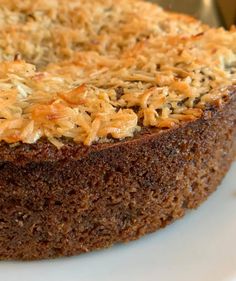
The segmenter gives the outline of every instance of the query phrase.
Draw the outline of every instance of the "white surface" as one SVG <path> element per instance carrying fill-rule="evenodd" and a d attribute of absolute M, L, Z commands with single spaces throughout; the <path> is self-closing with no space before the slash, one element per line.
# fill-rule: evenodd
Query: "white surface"
<path fill-rule="evenodd" d="M 0 262 L 0 281 L 7 281 L 95 281 L 189 281 L 236 281 L 236 162 L 228 174 L 220 188 L 196 211 L 192 211 L 183 218 L 165 229 L 153 234 L 147 236 L 141 240 L 124 245 L 120 245 L 107 250 L 71 258 L 49 261 L 25 263 L 15 262 Z"/>

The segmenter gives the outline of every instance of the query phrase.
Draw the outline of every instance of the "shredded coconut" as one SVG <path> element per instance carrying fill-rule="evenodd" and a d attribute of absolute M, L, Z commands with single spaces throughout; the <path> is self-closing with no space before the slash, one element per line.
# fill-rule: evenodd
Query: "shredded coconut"
<path fill-rule="evenodd" d="M 151 126 L 164 129 L 179 126 L 180 123 L 195 120 L 201 116 L 205 107 L 211 104 L 221 104 L 227 94 L 227 87 L 236 83 L 236 30 L 227 31 L 220 29 L 212 29 L 189 17 L 165 12 L 158 6 L 138 0 L 56 0 L 34 1 L 0 0 L 0 140 L 10 143 L 22 142 L 33 143 L 44 136 L 60 149 L 63 144 L 60 138 L 64 137 L 89 145 L 98 141 L 105 141 L 111 138 L 120 139 L 131 137 L 144 126 Z"/>

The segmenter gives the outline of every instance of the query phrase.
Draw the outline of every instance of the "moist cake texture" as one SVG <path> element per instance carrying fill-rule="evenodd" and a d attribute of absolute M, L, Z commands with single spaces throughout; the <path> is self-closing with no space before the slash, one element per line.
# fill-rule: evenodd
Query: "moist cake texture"
<path fill-rule="evenodd" d="M 213 29 L 188 16 L 166 12 L 156 5 L 137 0 L 98 0 L 94 1 L 76 0 L 56 0 L 38 1 L 0 0 L 0 210 L 0 259 L 36 259 L 71 255 L 111 246 L 115 243 L 137 239 L 145 234 L 156 230 L 183 216 L 187 209 L 195 208 L 215 190 L 230 166 L 236 151 L 236 96 L 236 30 Z"/>

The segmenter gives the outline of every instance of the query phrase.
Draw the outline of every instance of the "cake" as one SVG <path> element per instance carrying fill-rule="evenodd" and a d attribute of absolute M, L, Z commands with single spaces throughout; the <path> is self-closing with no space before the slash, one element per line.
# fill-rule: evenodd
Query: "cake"
<path fill-rule="evenodd" d="M 0 0 L 0 210 L 0 260 L 31 260 L 69 256 L 109 247 L 117 243 L 131 241 L 162 228 L 185 214 L 187 210 L 196 208 L 216 189 L 227 172 L 236 154 L 236 31 L 233 26 L 229 32 L 222 28 L 214 29 L 189 16 L 167 12 L 157 5 L 138 0 L 38 0 L 32 1 Z"/>

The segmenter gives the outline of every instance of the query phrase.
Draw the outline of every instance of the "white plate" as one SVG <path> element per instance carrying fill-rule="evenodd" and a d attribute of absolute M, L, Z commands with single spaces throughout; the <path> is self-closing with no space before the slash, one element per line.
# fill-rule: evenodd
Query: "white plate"
<path fill-rule="evenodd" d="M 197 210 L 189 213 L 182 219 L 176 222 L 163 230 L 145 237 L 141 240 L 124 245 L 119 245 L 110 249 L 66 259 L 36 262 L 0 262 L 0 281 L 7 281 L 109 281 L 228 281 L 236 280 L 236 162 L 228 174 L 220 188 Z"/>

